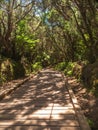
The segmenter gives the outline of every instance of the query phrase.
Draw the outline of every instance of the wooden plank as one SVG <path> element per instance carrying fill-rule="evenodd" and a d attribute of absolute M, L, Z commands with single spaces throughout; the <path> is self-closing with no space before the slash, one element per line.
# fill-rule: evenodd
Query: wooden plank
<path fill-rule="evenodd" d="M 0 121 L 0 126 L 23 126 L 21 125 L 25 126 L 23 125 L 27 126 L 25 125 L 30 126 L 28 125 L 36 126 L 40 126 L 38 125 L 42 126 L 40 125 L 45 126 L 47 126 L 49 124 L 49 120 L 47 119 L 36 119 L 26 120 L 20 119 L 22 120 L 18 119 L 16 120 L 8 120 Z"/>
<path fill-rule="evenodd" d="M 0 130 L 47 130 L 47 127 L 45 126 L 0 126 Z"/>
<path fill-rule="evenodd" d="M 42 110 L 48 110 L 52 109 L 52 106 L 46 107 L 41 107 L 43 108 L 37 107 L 25 107 L 25 105 L 23 109 L 22 107 L 21 107 L 17 107 L 17 109 L 13 108 L 11 108 L 11 107 L 7 109 L 2 109 L 4 108 L 0 109 L 0 114 L 6 114 L 10 113 L 17 112 L 19 111 L 20 113 L 21 109 L 22 108 L 22 111 L 33 112 L 31 111 Z M 74 109 L 71 107 L 53 107 L 53 111 L 58 111 L 58 112 L 62 111 L 66 110 L 65 111 L 69 110 L 69 111 Z"/>
<path fill-rule="evenodd" d="M 66 127 L 71 126 L 79 126 L 79 125 L 78 121 L 69 119 L 70 120 L 66 119 L 68 120 L 51 120 L 49 123 L 49 120 L 45 119 L 33 119 L 29 120 L 25 119 L 27 120 L 24 120 L 20 119 L 22 120 L 18 119 L 16 120 L 8 120 L 0 121 L 0 126 L 5 126 L 18 125 L 16 126 L 23 125 L 35 125 L 39 126 L 40 125 L 47 126 L 48 125 L 57 127 L 58 126 L 68 126 Z"/>
<path fill-rule="evenodd" d="M 10 108 L 14 108 L 12 109 L 17 108 L 17 109 L 20 108 L 25 109 L 25 107 L 33 108 L 34 109 L 36 107 L 42 108 L 40 107 L 44 108 L 47 107 L 45 108 L 53 106 L 54 103 L 54 107 L 58 107 L 59 103 L 57 101 L 56 103 L 50 102 L 51 103 L 45 102 L 35 102 L 35 103 L 31 101 L 32 102 L 30 102 L 24 103 L 26 102 L 21 103 L 21 102 L 16 103 L 12 103 L 8 104 L 6 103 L 2 104 L 4 103 L 0 104 L 0 111 L 1 109 L 5 109 L 5 110 Z M 69 108 L 73 108 L 73 107 L 72 103 L 70 103 L 66 104 L 61 102 L 61 105 L 59 106 Z"/>
<path fill-rule="evenodd" d="M 70 127 L 60 126 L 62 127 L 57 127 L 53 126 L 55 127 L 51 126 L 46 130 L 81 130 L 80 127 L 73 127 L 75 126 Z"/>
<path fill-rule="evenodd" d="M 4 126 L 0 127 L 0 130 L 81 130 L 80 127 L 66 127 L 62 126 L 64 127 L 60 126 L 59 127 L 47 126 L 5 126 L 3 127 Z"/>
<path fill-rule="evenodd" d="M 66 114 L 62 115 L 52 115 L 50 118 L 50 120 L 68 120 L 66 119 L 70 120 L 69 119 L 73 120 L 77 120 L 77 118 L 75 114 Z"/>
<path fill-rule="evenodd" d="M 3 119 L 1 116 L 0 121 L 9 120 L 13 120 L 11 119 L 18 120 L 31 120 L 36 119 L 40 120 L 42 118 L 34 117 L 32 119 L 32 116 L 27 115 L 29 116 L 25 115 L 24 117 L 19 117 L 19 118 L 11 116 L 6 116 L 4 117 L 3 115 Z M 77 120 L 77 119 L 76 115 L 72 114 L 67 114 L 69 115 L 61 115 L 63 116 L 54 115 L 53 118 L 49 116 L 49 121 L 50 119 L 53 120 Z M 42 119 L 44 119 L 43 117 Z"/>
<path fill-rule="evenodd" d="M 57 127 L 58 126 L 67 126 L 65 127 L 72 126 L 79 126 L 79 124 L 77 120 L 71 120 L 70 118 L 68 119 L 64 120 L 66 119 L 60 120 L 61 119 L 56 120 L 52 120 L 54 119 L 50 120 L 50 125 L 53 126 Z"/>
<path fill-rule="evenodd" d="M 13 116 L 9 115 L 11 116 L 5 115 L 0 117 L 0 121 L 3 120 L 3 121 L 6 120 L 12 120 L 25 119 L 23 120 L 32 119 L 39 119 L 37 120 L 42 119 L 49 119 L 50 115 L 49 114 L 45 115 L 47 114 L 40 114 L 42 115 L 36 114 L 32 115 L 24 115 L 26 116 L 20 115 L 15 116 L 17 115 Z"/>

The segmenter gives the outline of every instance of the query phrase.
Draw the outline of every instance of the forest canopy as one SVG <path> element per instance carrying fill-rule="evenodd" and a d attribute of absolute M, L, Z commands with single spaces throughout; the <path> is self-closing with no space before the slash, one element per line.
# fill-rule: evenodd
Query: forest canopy
<path fill-rule="evenodd" d="M 98 1 L 94 0 L 46 0 L 1 0 L 0 3 L 0 54 L 1 60 L 0 64 L 2 64 L 2 60 L 6 58 L 25 65 L 25 67 L 30 66 L 29 72 L 37 67 L 41 67 L 52 66 L 61 62 L 68 62 L 85 61 L 92 64 L 98 61 L 98 31 L 97 26 L 98 28 Z"/>
<path fill-rule="evenodd" d="M 93 130 L 98 130 L 98 117 L 96 114 L 98 111 L 98 0 L 0 0 L 0 92 L 0 99 L 7 94 L 12 94 L 11 92 L 16 90 L 17 87 L 21 86 L 21 80 L 23 85 L 25 81 L 27 85 L 25 90 L 26 94 L 28 89 L 30 89 L 29 85 L 33 82 L 32 78 L 34 74 L 38 73 L 37 80 L 39 79 L 38 85 L 36 85 L 37 81 L 33 85 L 36 89 L 33 88 L 34 94 L 36 90 L 37 103 L 41 96 L 37 96 L 37 88 L 41 88 L 43 92 L 45 97 L 45 90 L 51 91 L 53 98 L 57 94 L 62 96 L 62 100 L 63 100 L 65 92 L 59 91 L 64 87 L 71 86 L 75 95 L 76 95 L 79 102 L 84 113 L 87 116 L 88 122 Z M 59 79 L 54 81 L 55 83 L 50 82 L 53 84 L 49 86 L 48 81 L 49 75 L 51 81 L 51 75 L 45 72 L 46 75 L 45 80 L 40 80 L 42 75 L 44 75 L 39 72 L 44 68 L 50 68 L 47 70 L 57 70 L 53 77 L 57 76 L 58 71 L 62 73 L 62 78 L 60 82 L 60 87 L 57 86 Z M 48 88 L 51 86 L 59 90 L 53 95 L 53 91 Z M 42 89 L 42 87 L 38 87 L 41 85 L 44 87 L 42 83 L 47 80 L 45 83 L 46 88 Z M 29 84 L 26 80 L 30 79 Z M 63 78 L 64 82 L 61 82 Z M 66 76 L 66 81 L 64 80 Z M 67 86 L 68 82 L 70 84 Z M 15 104 L 17 103 L 15 99 Z M 29 96 L 28 94 L 25 95 Z"/>

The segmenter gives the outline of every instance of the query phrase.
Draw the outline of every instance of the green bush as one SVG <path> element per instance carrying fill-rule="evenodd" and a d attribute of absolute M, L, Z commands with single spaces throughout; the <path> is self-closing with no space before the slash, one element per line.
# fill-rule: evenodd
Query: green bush
<path fill-rule="evenodd" d="M 60 71 L 64 71 L 65 67 L 66 69 L 67 63 L 68 62 L 60 62 L 62 63 L 58 63 L 55 67 L 55 69 Z"/>
<path fill-rule="evenodd" d="M 88 119 L 87 117 L 88 125 L 89 123 L 90 127 L 94 127 L 94 123 L 92 119 Z"/>
<path fill-rule="evenodd" d="M 81 79 L 81 75 L 83 66 L 77 63 L 76 63 L 73 69 L 73 74 L 79 81 Z"/>
<path fill-rule="evenodd" d="M 73 69 L 75 65 L 75 63 L 71 62 L 70 61 L 67 65 L 65 71 L 64 69 L 64 74 L 70 76 L 74 75 L 73 74 Z"/>
<path fill-rule="evenodd" d="M 5 82 L 13 79 L 13 64 L 11 60 L 9 59 L 4 59 L 1 64 L 0 67 L 1 72 L 0 70 L 1 81 L 0 82 Z"/>
<path fill-rule="evenodd" d="M 22 57 L 21 62 L 25 70 L 25 74 L 27 75 L 31 73 L 32 71 L 32 63 L 29 61 L 28 60 L 26 57 Z"/>
<path fill-rule="evenodd" d="M 4 58 L 3 60 L 2 58 L 2 62 L 0 64 L 0 84 L 4 83 L 4 82 L 19 78 L 23 77 L 24 75 L 25 77 L 25 70 L 23 66 L 24 65 L 19 62 L 13 61 L 14 60 Z"/>
<path fill-rule="evenodd" d="M 65 75 L 72 76 L 73 74 L 73 69 L 76 63 L 74 62 L 75 63 L 71 62 L 60 62 L 62 63 L 58 63 L 55 67 L 56 70 L 63 71 Z"/>
<path fill-rule="evenodd" d="M 36 63 L 32 64 L 32 68 L 33 72 L 35 72 L 41 70 L 42 68 L 41 62 L 34 62 Z"/>

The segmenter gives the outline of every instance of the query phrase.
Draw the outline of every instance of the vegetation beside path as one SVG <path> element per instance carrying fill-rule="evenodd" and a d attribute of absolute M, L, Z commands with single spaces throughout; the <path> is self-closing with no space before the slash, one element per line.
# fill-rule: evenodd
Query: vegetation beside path
<path fill-rule="evenodd" d="M 82 88 L 86 88 L 87 92 L 94 96 L 96 101 L 98 97 L 98 1 L 96 0 L 93 1 L 89 0 L 57 0 L 17 0 L 19 1 L 11 0 L 1 0 L 0 3 L 0 87 L 6 83 L 10 82 L 13 80 L 19 79 L 41 70 L 42 68 L 51 67 L 62 72 L 69 77 L 73 76 L 77 79 L 79 83 L 82 83 Z M 95 120 L 88 119 L 91 125 Z M 88 113 L 92 113 L 93 106 L 90 112 Z M 94 104 L 97 105 L 97 102 Z M 98 110 L 95 112 L 98 113 Z M 76 92 L 79 93 L 79 91 Z"/>

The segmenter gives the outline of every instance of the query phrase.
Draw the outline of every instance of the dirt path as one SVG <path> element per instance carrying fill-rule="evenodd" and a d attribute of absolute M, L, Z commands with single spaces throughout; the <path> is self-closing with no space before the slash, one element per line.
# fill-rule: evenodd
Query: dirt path
<path fill-rule="evenodd" d="M 69 93 L 64 81 L 61 73 L 48 69 L 42 71 L 27 82 L 9 96 L 4 99 L 0 102 L 0 130 L 83 130 L 85 129 L 81 129 L 78 117 L 71 98 L 70 93 Z"/>

